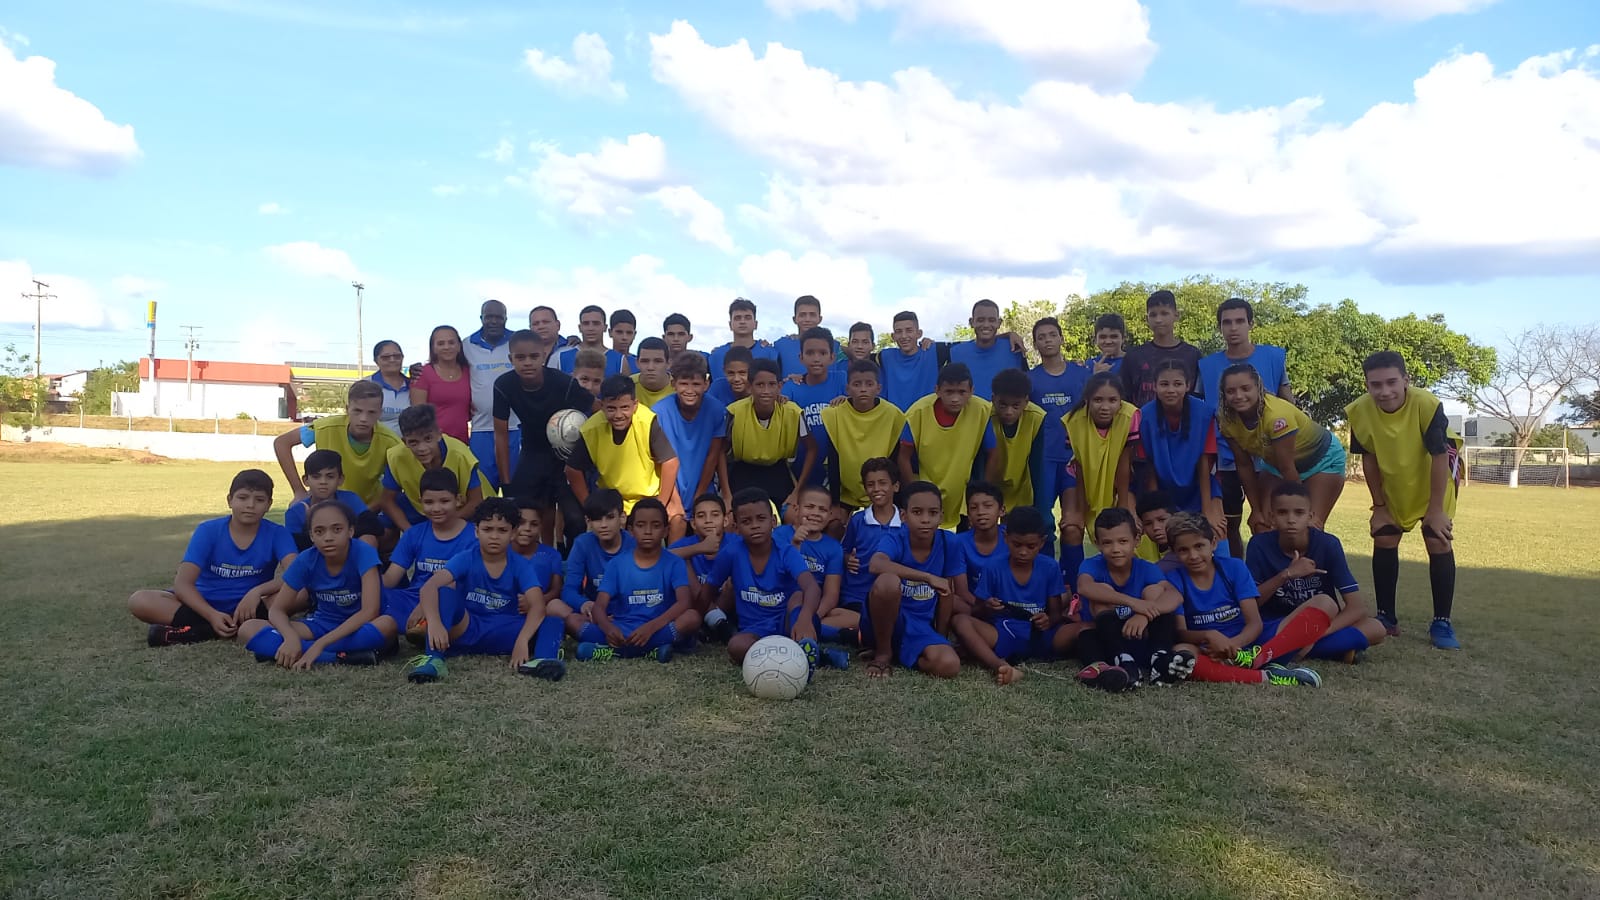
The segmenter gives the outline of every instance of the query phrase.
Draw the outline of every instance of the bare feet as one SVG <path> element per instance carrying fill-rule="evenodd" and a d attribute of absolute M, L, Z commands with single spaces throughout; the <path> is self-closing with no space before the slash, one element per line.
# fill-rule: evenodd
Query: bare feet
<path fill-rule="evenodd" d="M 866 672 L 869 678 L 876 679 L 888 679 L 892 673 L 892 661 L 887 655 L 876 655 L 866 663 Z"/>
<path fill-rule="evenodd" d="M 1012 684 L 1020 680 L 1023 676 L 1022 671 L 1013 667 L 1008 664 L 1002 664 L 999 668 L 995 670 L 995 680 L 997 685 L 1004 686 Z"/>

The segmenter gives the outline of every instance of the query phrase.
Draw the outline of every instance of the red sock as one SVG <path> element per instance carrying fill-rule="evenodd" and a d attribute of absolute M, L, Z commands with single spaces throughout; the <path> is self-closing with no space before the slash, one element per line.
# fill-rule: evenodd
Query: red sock
<path fill-rule="evenodd" d="M 1280 628 L 1275 637 L 1262 646 L 1262 652 L 1256 659 L 1255 663 L 1258 668 L 1276 659 L 1290 656 L 1297 651 L 1314 643 L 1326 633 L 1331 623 L 1331 618 L 1320 609 L 1308 608 L 1301 611 Z"/>
<path fill-rule="evenodd" d="M 1197 658 L 1195 667 L 1190 679 L 1194 681 L 1221 683 L 1248 683 L 1257 684 L 1262 682 L 1264 677 L 1262 672 L 1252 669 L 1246 669 L 1217 662 L 1209 657 L 1201 655 Z"/>

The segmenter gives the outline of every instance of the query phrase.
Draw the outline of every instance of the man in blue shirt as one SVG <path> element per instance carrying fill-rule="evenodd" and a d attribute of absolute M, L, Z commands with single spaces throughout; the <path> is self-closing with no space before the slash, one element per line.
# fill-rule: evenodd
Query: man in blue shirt
<path fill-rule="evenodd" d="M 807 369 L 801 357 L 804 337 L 807 332 L 821 325 L 822 317 L 819 299 L 810 295 L 805 295 L 795 299 L 793 321 L 796 327 L 795 335 L 786 335 L 775 342 L 773 346 L 782 367 L 782 375 L 785 380 L 806 373 Z M 840 355 L 838 341 L 832 341 L 830 363 Z"/>
<path fill-rule="evenodd" d="M 729 328 L 733 336 L 733 340 L 714 349 L 710 356 L 710 370 L 714 380 L 722 377 L 724 367 L 723 362 L 728 350 L 733 347 L 743 347 L 749 350 L 753 359 L 779 359 L 776 350 L 764 341 L 757 340 L 754 336 L 758 326 L 756 305 L 751 301 L 741 297 L 731 302 L 729 309 Z"/>
<path fill-rule="evenodd" d="M 975 336 L 973 340 L 951 344 L 949 352 L 950 361 L 965 363 L 972 372 L 974 394 L 988 400 L 992 400 L 991 383 L 995 374 L 1003 370 L 1014 368 L 1027 370 L 1026 357 L 1007 340 L 1002 340 L 999 334 L 1000 314 L 998 305 L 993 300 L 983 299 L 974 304 L 969 322 Z"/>

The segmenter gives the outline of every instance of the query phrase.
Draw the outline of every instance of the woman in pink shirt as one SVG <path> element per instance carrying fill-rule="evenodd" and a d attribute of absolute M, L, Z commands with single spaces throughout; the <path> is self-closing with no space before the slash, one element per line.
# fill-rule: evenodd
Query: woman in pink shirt
<path fill-rule="evenodd" d="M 410 392 L 411 405 L 430 403 L 435 406 L 441 431 L 465 443 L 469 441 L 469 425 L 472 409 L 472 396 L 466 361 L 458 331 L 450 325 L 440 325 L 431 332 L 429 343 L 429 362 L 412 381 Z"/>

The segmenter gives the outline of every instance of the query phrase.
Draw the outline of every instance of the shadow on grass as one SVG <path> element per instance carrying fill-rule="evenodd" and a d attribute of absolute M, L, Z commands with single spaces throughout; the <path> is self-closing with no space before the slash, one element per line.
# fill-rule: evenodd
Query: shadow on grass
<path fill-rule="evenodd" d="M 860 671 L 825 672 L 798 702 L 774 705 L 749 698 L 717 647 L 669 664 L 577 665 L 559 685 L 518 677 L 500 660 L 453 660 L 449 680 L 425 689 L 404 684 L 395 665 L 286 674 L 223 644 L 149 650 L 121 603 L 130 590 L 167 583 L 197 516 L 0 526 L 0 612 L 17 637 L 0 664 L 11 691 L 0 715 L 9 765 L 0 768 L 0 892 L 8 896 L 219 894 L 438 896 L 1311 897 L 1382 896 L 1594 896 L 1600 893 L 1600 855 L 1594 829 L 1597 705 L 1582 672 L 1582 597 L 1593 597 L 1594 581 L 1496 569 L 1462 569 L 1459 621 L 1468 652 L 1444 655 L 1425 646 L 1426 568 L 1405 564 L 1401 615 L 1416 626 L 1356 668 L 1325 664 L 1323 691 L 1195 685 L 1114 697 L 1078 689 L 1066 664 L 1039 666 L 1016 688 L 997 689 L 975 669 L 948 683 L 901 671 L 887 683 L 869 683 Z"/>

